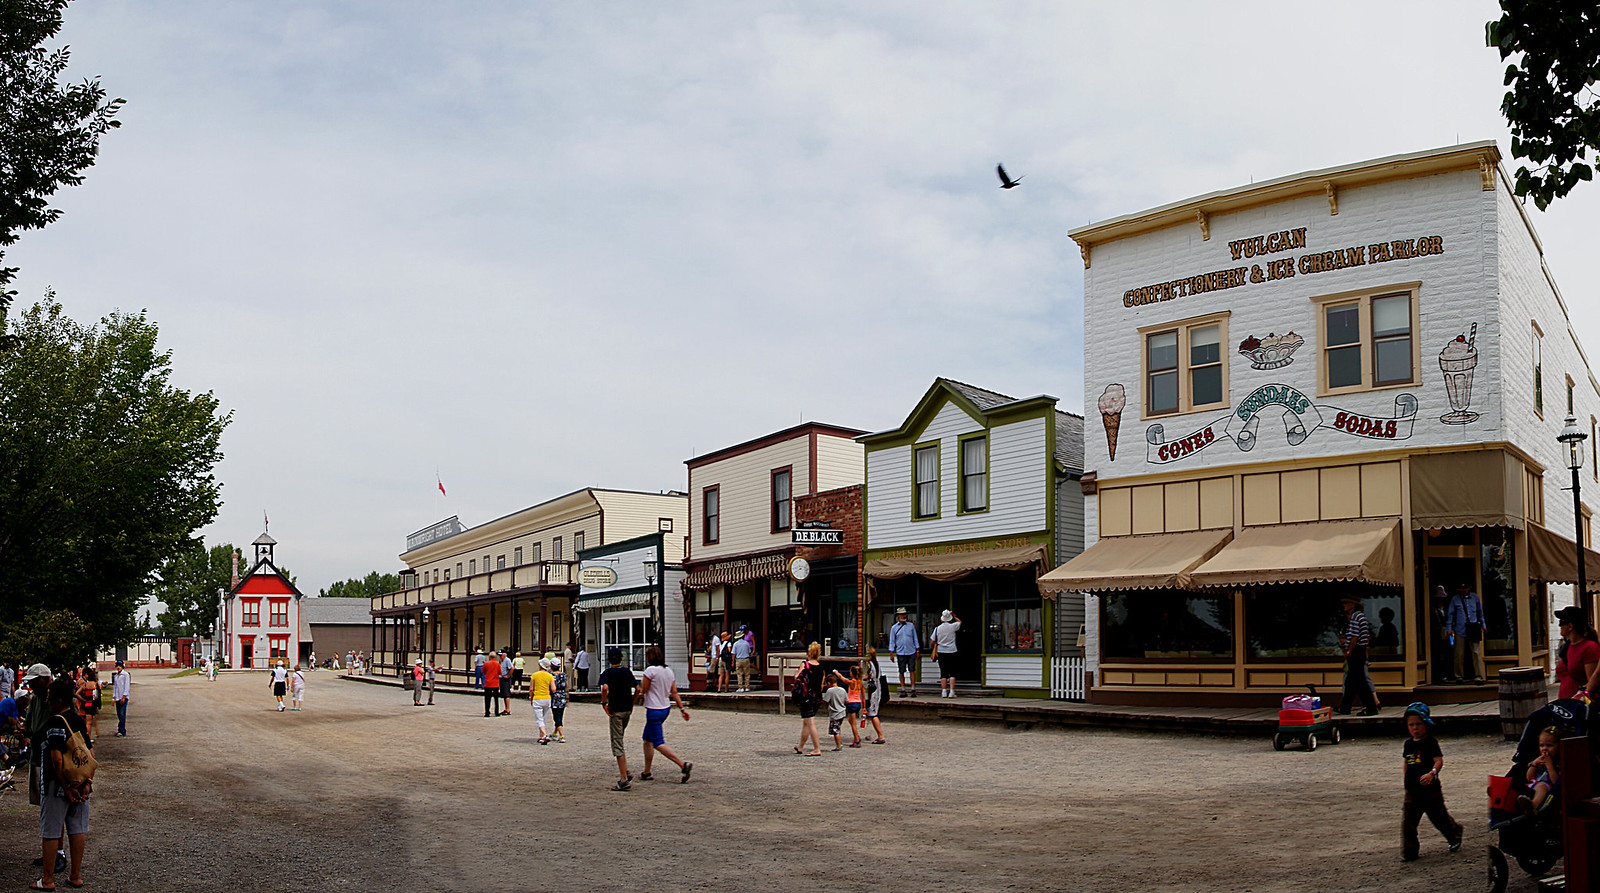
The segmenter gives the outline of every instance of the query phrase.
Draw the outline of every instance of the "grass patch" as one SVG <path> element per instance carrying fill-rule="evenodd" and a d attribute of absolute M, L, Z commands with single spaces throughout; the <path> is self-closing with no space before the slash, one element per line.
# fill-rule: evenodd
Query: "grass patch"
<path fill-rule="evenodd" d="M 200 671 L 198 668 L 188 668 L 175 673 L 171 674 L 166 678 L 180 678 L 182 677 L 198 675 Z"/>

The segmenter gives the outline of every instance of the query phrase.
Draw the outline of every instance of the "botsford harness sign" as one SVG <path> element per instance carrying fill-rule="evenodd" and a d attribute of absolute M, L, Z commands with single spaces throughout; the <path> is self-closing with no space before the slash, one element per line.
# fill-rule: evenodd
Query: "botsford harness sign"
<path fill-rule="evenodd" d="M 1410 439 L 1417 411 L 1417 399 L 1408 392 L 1395 397 L 1395 414 L 1391 417 L 1375 417 L 1340 409 L 1334 406 L 1314 404 L 1310 397 L 1292 386 L 1281 384 L 1267 384 L 1250 393 L 1234 411 L 1184 437 L 1168 441 L 1162 424 L 1152 424 L 1147 429 L 1147 461 L 1153 464 L 1168 464 L 1195 454 L 1221 439 L 1231 439 L 1238 449 L 1247 452 L 1256 445 L 1262 417 L 1280 417 L 1283 423 L 1285 440 L 1292 446 L 1299 446 L 1320 428 L 1329 428 L 1352 436 L 1381 440 L 1403 440 Z"/>

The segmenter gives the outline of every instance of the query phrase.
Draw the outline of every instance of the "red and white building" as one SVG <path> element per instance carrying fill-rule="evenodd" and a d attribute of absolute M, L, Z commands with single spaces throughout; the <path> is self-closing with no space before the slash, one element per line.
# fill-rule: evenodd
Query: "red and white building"
<path fill-rule="evenodd" d="M 249 571 L 220 599 L 218 639 L 224 649 L 223 657 L 227 667 L 265 669 L 282 659 L 288 667 L 303 661 L 302 644 L 309 646 L 309 637 L 302 628 L 300 605 L 303 594 L 276 567 L 273 561 L 274 539 L 264 533 L 254 541 L 255 559 Z"/>

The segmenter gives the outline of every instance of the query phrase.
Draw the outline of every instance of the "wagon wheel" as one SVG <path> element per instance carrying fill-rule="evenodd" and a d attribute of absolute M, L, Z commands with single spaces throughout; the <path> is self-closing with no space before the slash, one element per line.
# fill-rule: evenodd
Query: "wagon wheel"
<path fill-rule="evenodd" d="M 1516 860 L 1520 867 L 1530 876 L 1539 877 L 1545 874 L 1559 860 L 1559 856 L 1543 856 L 1539 857 L 1527 856 L 1517 856 Z"/>
<path fill-rule="evenodd" d="M 1285 749 L 1287 743 L 1284 735 L 1280 733 L 1274 735 L 1272 743 L 1274 750 L 1281 751 Z"/>
<path fill-rule="evenodd" d="M 1489 858 L 1487 862 L 1488 880 L 1490 893 L 1505 893 L 1509 877 L 1509 870 L 1507 860 L 1499 848 L 1491 845 L 1488 849 Z"/>
<path fill-rule="evenodd" d="M 1317 748 L 1318 742 L 1315 733 L 1308 733 L 1305 739 L 1305 746 L 1307 751 L 1313 751 Z"/>
<path fill-rule="evenodd" d="M 1329 740 L 1331 744 L 1338 745 L 1341 741 L 1341 734 L 1337 725 L 1330 726 L 1329 735 Z"/>

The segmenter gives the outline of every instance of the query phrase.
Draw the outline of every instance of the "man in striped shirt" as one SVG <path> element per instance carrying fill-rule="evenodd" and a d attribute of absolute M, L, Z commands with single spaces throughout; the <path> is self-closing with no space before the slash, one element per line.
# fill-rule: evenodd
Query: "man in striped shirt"
<path fill-rule="evenodd" d="M 1353 699 L 1359 698 L 1364 706 L 1360 716 L 1378 715 L 1379 707 L 1374 687 L 1370 678 L 1368 662 L 1368 651 L 1371 640 L 1370 624 L 1363 610 L 1359 596 L 1349 595 L 1342 598 L 1342 606 L 1347 618 L 1344 632 L 1339 639 L 1346 661 L 1342 700 L 1336 712 L 1343 715 L 1351 712 Z"/>

